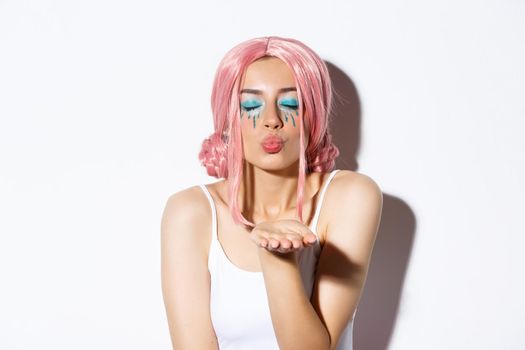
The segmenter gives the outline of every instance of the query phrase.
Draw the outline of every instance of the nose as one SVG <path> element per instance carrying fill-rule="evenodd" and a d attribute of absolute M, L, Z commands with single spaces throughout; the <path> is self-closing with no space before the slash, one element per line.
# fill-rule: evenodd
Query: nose
<path fill-rule="evenodd" d="M 265 128 L 272 130 L 274 130 L 282 128 L 284 124 L 279 114 L 279 111 L 275 108 L 270 108 L 272 109 L 268 109 L 266 113 L 262 113 L 264 114 L 263 118 L 263 124 Z"/>

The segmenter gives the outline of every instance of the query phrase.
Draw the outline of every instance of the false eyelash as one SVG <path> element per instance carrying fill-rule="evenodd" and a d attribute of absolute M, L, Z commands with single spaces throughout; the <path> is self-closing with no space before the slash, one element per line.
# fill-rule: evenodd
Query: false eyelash
<path fill-rule="evenodd" d="M 248 111 L 248 112 L 261 107 L 261 106 L 248 107 L 242 106 L 241 107 L 242 109 Z"/>
<path fill-rule="evenodd" d="M 298 110 L 298 106 L 297 105 L 293 105 L 281 104 L 281 106 L 287 108 L 296 110 L 297 108 Z"/>

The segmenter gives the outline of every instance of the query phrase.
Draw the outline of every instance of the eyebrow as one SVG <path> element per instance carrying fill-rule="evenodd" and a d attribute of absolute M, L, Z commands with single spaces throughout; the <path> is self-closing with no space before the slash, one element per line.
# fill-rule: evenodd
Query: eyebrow
<path fill-rule="evenodd" d="M 262 94 L 262 92 L 261 90 L 253 89 L 243 89 L 242 88 L 241 93 L 245 93 L 260 94 L 258 95 Z M 286 87 L 278 90 L 279 93 L 283 92 L 294 91 L 298 90 L 294 87 Z"/>

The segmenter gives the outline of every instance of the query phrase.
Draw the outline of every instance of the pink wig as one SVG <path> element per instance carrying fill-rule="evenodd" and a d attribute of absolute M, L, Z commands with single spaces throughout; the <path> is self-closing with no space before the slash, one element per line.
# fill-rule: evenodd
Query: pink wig
<path fill-rule="evenodd" d="M 243 156 L 240 126 L 240 86 L 242 77 L 249 64 L 260 58 L 269 56 L 278 58 L 285 62 L 294 74 L 299 103 L 299 113 L 300 147 L 297 195 L 298 218 L 303 222 L 302 213 L 305 173 L 329 171 L 333 169 L 339 150 L 332 142 L 328 126 L 332 107 L 332 88 L 328 70 L 324 62 L 314 51 L 298 40 L 273 36 L 252 39 L 241 43 L 232 48 L 220 62 L 215 75 L 211 98 L 211 104 L 214 121 L 214 133 L 203 141 L 199 157 L 201 164 L 205 166 L 210 176 L 229 179 L 228 197 L 229 201 L 229 209 L 236 224 L 244 224 L 254 228 L 255 224 L 245 219 L 239 209 L 237 197 L 243 170 Z M 308 144 L 304 150 L 305 132 L 308 132 Z"/>

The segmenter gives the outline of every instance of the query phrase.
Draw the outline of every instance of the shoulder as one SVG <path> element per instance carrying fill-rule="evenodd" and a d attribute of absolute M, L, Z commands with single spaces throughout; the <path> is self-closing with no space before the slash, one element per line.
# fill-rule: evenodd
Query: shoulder
<path fill-rule="evenodd" d="M 211 224 L 211 210 L 209 202 L 205 194 L 200 186 L 196 185 L 181 190 L 168 196 L 163 210 L 161 224 L 161 234 L 164 241 L 168 238 L 172 238 L 178 240 L 187 240 L 205 249 L 210 239 L 208 229 Z"/>
<path fill-rule="evenodd" d="M 200 202 L 205 203 L 207 202 L 205 195 L 202 189 L 199 185 L 195 185 L 190 187 L 185 188 L 168 196 L 166 203 L 175 205 L 178 204 L 184 204 Z"/>
<path fill-rule="evenodd" d="M 381 215 L 383 200 L 382 190 L 378 184 L 368 175 L 348 170 L 340 170 L 334 177 L 331 184 L 328 202 L 329 210 L 327 226 L 327 240 L 336 245 L 346 246 L 355 258 L 360 259 L 365 262 L 375 239 Z"/>
<path fill-rule="evenodd" d="M 164 211 L 165 217 L 166 219 L 175 218 L 188 220 L 202 215 L 206 211 L 206 207 L 209 206 L 208 201 L 202 189 L 197 185 L 189 187 L 172 194 L 167 198 Z"/>
<path fill-rule="evenodd" d="M 339 170 L 335 175 L 330 186 L 332 189 L 331 197 L 338 202 L 351 200 L 353 201 L 357 200 L 362 201 L 362 200 L 373 201 L 382 201 L 382 191 L 379 185 L 369 176 L 365 174 L 349 170 Z"/>
<path fill-rule="evenodd" d="M 366 175 L 348 170 L 340 170 L 335 174 L 327 191 L 328 221 L 326 232 L 326 240 L 319 258 L 313 290 L 312 305 L 323 321 L 329 333 L 333 350 L 350 319 L 354 317 L 364 285 L 379 223 L 382 204 L 382 193 L 376 182 Z M 337 283 L 333 283 L 333 278 L 326 277 L 337 276 Z"/>

